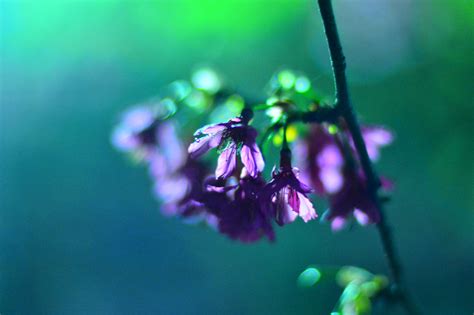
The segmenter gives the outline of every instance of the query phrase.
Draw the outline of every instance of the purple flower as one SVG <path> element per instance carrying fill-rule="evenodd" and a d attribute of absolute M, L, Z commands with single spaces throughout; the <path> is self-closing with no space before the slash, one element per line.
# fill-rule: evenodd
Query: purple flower
<path fill-rule="evenodd" d="M 265 185 L 264 180 L 260 177 L 255 178 L 245 175 L 240 180 L 238 186 L 231 186 L 230 189 L 235 189 L 233 201 L 228 206 L 221 209 L 219 216 L 219 222 L 218 227 L 219 231 L 233 239 L 245 242 L 254 242 L 265 236 L 271 241 L 274 241 L 275 237 L 271 222 L 272 220 L 271 216 L 261 208 L 258 195 Z"/>
<path fill-rule="evenodd" d="M 313 126 L 307 138 L 304 142 L 297 142 L 296 147 L 298 160 L 296 164 L 302 167 L 303 178 L 308 177 L 316 192 L 322 195 L 336 193 L 343 187 L 345 178 L 343 174 L 345 163 L 340 145 L 336 140 L 334 136 L 330 134 L 324 126 Z M 393 136 L 391 132 L 384 128 L 379 126 L 362 126 L 362 133 L 369 156 L 375 162 L 380 156 L 380 149 L 392 142 Z M 354 155 L 356 154 L 352 140 L 349 134 L 346 135 L 350 140 Z"/>
<path fill-rule="evenodd" d="M 324 127 L 319 125 L 314 125 L 311 129 L 306 139 L 302 141 L 298 141 L 295 145 L 295 149 L 296 165 L 300 167 L 301 171 L 301 177 L 307 180 L 308 183 L 311 183 L 316 193 L 322 195 L 327 193 L 327 191 L 332 189 L 337 190 L 341 178 L 340 174 L 339 162 L 342 156 L 338 149 L 334 150 L 335 146 L 335 142 L 332 135 L 330 135 Z M 328 146 L 329 150 L 325 150 Z"/>
<path fill-rule="evenodd" d="M 155 132 L 150 130 L 154 129 L 155 116 L 151 108 L 147 107 L 135 107 L 125 113 L 122 118 L 121 122 L 115 129 L 112 135 L 112 142 L 117 149 L 127 152 L 137 149 L 139 146 L 155 142 Z"/>
<path fill-rule="evenodd" d="M 291 167 L 291 152 L 287 149 L 283 149 L 281 152 L 280 172 L 273 172 L 273 178 L 266 186 L 262 194 L 262 204 L 266 211 L 272 214 L 279 225 L 283 225 L 292 222 L 299 216 L 306 222 L 317 217 L 316 212 L 310 200 L 308 199 L 307 194 L 311 192 L 310 188 L 298 179 L 298 169 Z"/>
<path fill-rule="evenodd" d="M 372 161 L 377 161 L 380 157 L 380 149 L 392 143 L 394 138 L 392 132 L 385 128 L 380 126 L 362 126 L 362 134 L 367 150 L 369 156 Z"/>
<path fill-rule="evenodd" d="M 151 164 L 154 171 L 168 172 L 176 170 L 184 163 L 186 156 L 182 142 L 178 139 L 174 121 L 168 120 L 162 120 L 154 108 L 145 106 L 142 106 L 133 108 L 124 114 L 121 121 L 112 134 L 112 143 L 118 149 L 125 152 L 134 153 L 144 159 Z M 158 165 L 162 170 L 157 170 Z"/>
<path fill-rule="evenodd" d="M 197 158 L 212 149 L 219 147 L 220 153 L 215 174 L 217 178 L 227 178 L 233 174 L 237 164 L 237 154 L 240 154 L 241 160 L 248 172 L 250 176 L 256 178 L 264 167 L 264 161 L 261 152 L 256 143 L 257 131 L 248 124 L 247 119 L 237 118 L 233 118 L 227 122 L 206 126 L 198 130 L 194 135 L 196 139 L 188 148 L 188 152 L 192 158 Z"/>
<path fill-rule="evenodd" d="M 379 222 L 380 218 L 380 213 L 376 206 L 370 197 L 365 178 L 362 173 L 351 170 L 344 171 L 344 183 L 342 187 L 337 193 L 330 195 L 329 200 L 330 208 L 324 216 L 327 220 L 331 222 L 331 226 L 334 231 L 337 231 L 341 229 L 346 225 L 347 221 L 352 214 L 358 223 L 365 226 L 365 225 Z M 388 182 L 383 179 L 384 186 L 388 187 Z"/>
<path fill-rule="evenodd" d="M 223 186 L 224 182 L 217 182 L 216 180 L 206 179 L 208 168 L 201 162 L 189 159 L 179 170 L 170 175 L 156 178 L 154 189 L 155 194 L 162 203 L 161 210 L 164 215 L 171 216 L 178 216 L 188 223 L 195 223 L 203 221 L 209 224 L 213 227 L 216 227 L 217 219 L 216 215 L 222 207 L 225 207 L 230 201 L 225 195 L 216 191 L 207 190 L 207 186 L 211 183 L 216 187 Z"/>

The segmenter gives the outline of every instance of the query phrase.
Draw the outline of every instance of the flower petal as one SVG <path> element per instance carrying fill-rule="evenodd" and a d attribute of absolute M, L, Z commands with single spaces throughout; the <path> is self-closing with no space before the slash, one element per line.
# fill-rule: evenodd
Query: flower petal
<path fill-rule="evenodd" d="M 204 135 L 211 135 L 220 132 L 224 131 L 227 127 L 226 124 L 218 123 L 220 124 L 213 124 L 207 125 L 197 130 L 194 134 L 195 137 L 198 137 Z"/>
<path fill-rule="evenodd" d="M 159 181 L 155 182 L 154 189 L 155 196 L 162 200 L 165 203 L 176 203 L 180 201 L 187 194 L 191 188 L 191 183 L 183 176 L 177 177 L 163 179 Z"/>
<path fill-rule="evenodd" d="M 264 166 L 264 161 L 261 152 L 256 144 L 250 146 L 247 144 L 243 144 L 241 151 L 241 159 L 250 176 L 256 178 L 261 171 L 263 170 Z"/>
<path fill-rule="evenodd" d="M 159 132 L 157 136 L 159 139 L 161 150 L 166 161 L 166 166 L 170 168 L 171 171 L 175 171 L 185 163 L 186 156 L 182 141 L 178 138 L 175 126 L 169 122 L 164 122 L 159 129 Z"/>
<path fill-rule="evenodd" d="M 312 191 L 311 187 L 304 183 L 300 180 L 300 171 L 297 167 L 293 167 L 291 171 L 292 172 L 294 176 L 287 177 L 289 181 L 289 183 L 293 188 L 302 193 L 308 193 L 312 192 Z"/>
<path fill-rule="evenodd" d="M 281 226 L 285 224 L 293 222 L 297 218 L 298 214 L 289 206 L 288 202 L 288 198 L 289 190 L 287 186 L 278 192 L 275 196 L 274 200 L 275 206 L 275 221 Z"/>
<path fill-rule="evenodd" d="M 332 194 L 337 192 L 341 189 L 343 185 L 344 179 L 341 173 L 340 169 L 332 167 L 325 167 L 320 170 L 320 179 L 327 193 Z"/>
<path fill-rule="evenodd" d="M 300 205 L 300 201 L 299 196 L 297 191 L 291 188 L 288 188 L 288 202 L 289 206 L 293 209 L 294 212 L 299 213 Z"/>
<path fill-rule="evenodd" d="M 113 145 L 118 149 L 122 151 L 130 151 L 136 149 L 139 145 L 139 141 L 135 135 L 129 130 L 121 126 L 114 130 L 111 140 Z"/>
<path fill-rule="evenodd" d="M 331 228 L 334 232 L 342 230 L 344 228 L 346 224 L 346 220 L 344 217 L 338 216 L 333 219 L 331 223 Z"/>
<path fill-rule="evenodd" d="M 359 209 L 356 208 L 353 213 L 354 216 L 357 221 L 360 225 L 364 226 L 369 224 L 371 220 L 370 220 L 369 216 Z"/>
<path fill-rule="evenodd" d="M 393 138 L 394 138 L 393 134 L 387 129 L 383 127 L 377 126 L 372 127 L 364 128 L 362 132 L 364 140 L 364 141 L 373 143 L 374 144 L 380 146 L 384 146 L 388 145 L 393 142 Z"/>
<path fill-rule="evenodd" d="M 153 111 L 150 107 L 141 106 L 139 107 L 135 107 L 125 113 L 123 117 L 123 124 L 129 129 L 134 132 L 139 132 L 150 126 L 154 120 L 154 116 Z"/>
<path fill-rule="evenodd" d="M 197 139 L 192 143 L 190 145 L 188 148 L 188 153 L 190 154 L 191 158 L 196 158 L 204 154 L 210 150 L 211 149 L 217 147 L 220 143 L 222 139 L 223 134 L 224 133 L 220 132 L 219 133 L 202 137 Z"/>
<path fill-rule="evenodd" d="M 366 144 L 367 151 L 370 159 L 374 161 L 378 160 L 380 156 L 380 148 L 389 145 L 393 140 L 393 134 L 388 130 L 382 127 L 374 126 L 376 127 L 367 127 L 362 130 L 363 139 Z"/>
<path fill-rule="evenodd" d="M 169 174 L 169 170 L 167 169 L 164 157 L 160 154 L 156 153 L 157 154 L 153 154 L 149 161 L 149 172 L 153 179 L 158 180 L 165 178 Z"/>
<path fill-rule="evenodd" d="M 208 136 L 200 138 L 194 140 L 193 144 L 192 142 L 188 148 L 188 152 L 191 158 L 196 158 L 204 154 L 210 150 L 211 148 L 209 144 L 210 139 L 212 138 Z"/>
<path fill-rule="evenodd" d="M 218 159 L 218 162 L 215 174 L 217 179 L 221 179 L 226 178 L 230 176 L 234 170 L 236 166 L 236 145 L 233 143 L 226 149 L 221 153 Z"/>
<path fill-rule="evenodd" d="M 317 218 L 317 214 L 310 200 L 303 194 L 298 192 L 298 194 L 300 201 L 299 216 L 304 220 L 302 221 L 307 222 L 310 220 Z"/>
<path fill-rule="evenodd" d="M 344 162 L 343 157 L 339 148 L 334 144 L 329 144 L 324 147 L 319 154 L 316 159 L 318 164 L 320 168 L 331 167 L 337 168 L 342 166 Z"/>

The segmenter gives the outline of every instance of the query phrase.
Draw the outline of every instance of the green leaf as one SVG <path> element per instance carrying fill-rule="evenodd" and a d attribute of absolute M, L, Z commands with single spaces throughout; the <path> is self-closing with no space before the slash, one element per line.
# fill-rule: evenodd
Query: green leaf
<path fill-rule="evenodd" d="M 300 274 L 297 280 L 299 286 L 302 287 L 309 287 L 313 286 L 319 281 L 321 277 L 321 273 L 317 268 L 313 267 L 309 267 Z"/>
<path fill-rule="evenodd" d="M 354 282 L 358 284 L 365 282 L 373 278 L 373 274 L 364 269 L 358 267 L 350 266 L 345 266 L 340 269 L 336 276 L 336 281 L 340 286 L 345 287 Z"/>

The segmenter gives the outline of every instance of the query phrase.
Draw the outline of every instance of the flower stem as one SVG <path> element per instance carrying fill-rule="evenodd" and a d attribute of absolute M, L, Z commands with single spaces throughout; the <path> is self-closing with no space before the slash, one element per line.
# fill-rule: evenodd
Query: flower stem
<path fill-rule="evenodd" d="M 370 196 L 380 213 L 380 221 L 377 225 L 378 230 L 390 271 L 391 278 L 394 285 L 394 294 L 405 309 L 408 314 L 420 314 L 419 310 L 406 289 L 403 284 L 400 261 L 396 252 L 390 227 L 387 223 L 381 201 L 378 195 L 378 190 L 380 186 L 380 180 L 371 162 L 363 139 L 358 120 L 356 116 L 351 101 L 345 71 L 346 67 L 346 63 L 339 37 L 332 6 L 331 0 L 318 0 L 329 49 L 335 83 L 336 95 L 336 105 L 339 110 L 346 121 L 349 130 L 353 138 L 356 150 L 360 159 L 361 165 L 367 179 L 367 183 Z"/>
<path fill-rule="evenodd" d="M 285 123 L 283 127 L 283 138 L 282 149 L 289 149 L 288 144 L 287 137 L 287 133 L 288 123 L 285 122 Z"/>

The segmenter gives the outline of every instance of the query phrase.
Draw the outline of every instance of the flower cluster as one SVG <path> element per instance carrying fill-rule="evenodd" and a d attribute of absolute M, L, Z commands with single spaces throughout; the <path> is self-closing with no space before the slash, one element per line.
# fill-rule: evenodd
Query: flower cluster
<path fill-rule="evenodd" d="M 290 72 L 282 74 L 271 84 L 275 94 L 262 107 L 272 118 L 272 125 L 261 138 L 254 124 L 254 112 L 259 108 L 245 103 L 240 96 L 225 91 L 217 75 L 202 72 L 189 83 L 182 80 L 171 85 L 176 91 L 170 96 L 163 98 L 155 104 L 138 106 L 126 112 L 112 134 L 112 142 L 116 148 L 137 158 L 148 167 L 153 184 L 153 192 L 161 203 L 160 208 L 163 215 L 181 218 L 185 222 L 194 223 L 203 222 L 231 238 L 244 242 L 253 242 L 265 237 L 272 242 L 275 238 L 274 223 L 280 226 L 294 222 L 299 216 L 305 223 L 318 217 L 310 197 L 311 192 L 328 199 L 329 209 L 323 217 L 330 221 L 333 230 L 340 230 L 353 217 L 362 225 L 378 222 L 380 215 L 370 196 L 365 177 L 359 165 L 357 153 L 349 133 L 342 127 L 337 128 L 325 121 L 312 124 L 305 136 L 299 136 L 300 132 L 292 126 L 288 128 L 291 114 L 301 114 L 299 107 L 312 108 L 316 113 L 321 104 L 310 88 L 310 83 L 305 76 L 291 76 Z M 376 126 L 363 127 L 362 132 L 369 156 L 374 161 L 379 160 L 381 148 L 391 143 L 393 136 L 387 129 Z M 269 158 L 271 164 L 279 164 L 265 180 L 265 160 L 257 139 L 264 141 L 273 137 L 273 144 L 280 149 L 279 160 Z M 220 123 L 208 124 L 210 116 L 214 122 L 227 111 L 237 113 Z M 212 88 L 207 84 L 201 84 L 198 78 L 212 79 Z M 197 130 L 192 138 L 184 137 L 191 128 Z M 291 98 L 304 100 L 303 105 L 287 101 Z M 291 130 L 291 137 L 287 137 L 287 130 Z M 204 157 L 208 153 L 216 159 Z M 294 145 L 287 142 L 297 139 Z M 194 118 L 186 120 L 182 118 L 186 116 Z M 296 167 L 291 165 L 294 157 Z M 292 145 L 294 154 L 289 150 Z M 277 142 L 279 136 L 283 141 Z M 215 150 L 217 155 L 210 153 Z"/>
<path fill-rule="evenodd" d="M 332 229 L 337 231 L 344 228 L 351 214 L 361 226 L 378 222 L 380 218 L 379 212 L 372 200 L 368 191 L 366 179 L 360 168 L 345 157 L 343 145 L 335 135 L 331 134 L 326 126 L 318 125 L 312 127 L 307 137 L 297 143 L 298 161 L 305 174 L 317 193 L 322 196 L 327 196 L 329 200 L 329 210 L 325 213 L 324 218 L 331 222 Z M 393 136 L 390 131 L 380 126 L 363 126 L 362 134 L 370 159 L 375 162 L 380 158 L 380 149 L 393 141 Z M 349 139 L 348 148 L 353 158 L 357 157 L 352 139 L 346 131 L 339 132 Z M 382 179 L 382 187 L 389 189 L 391 185 L 388 180 Z"/>
<path fill-rule="evenodd" d="M 218 148 L 220 152 L 215 173 L 215 180 L 225 181 L 232 177 L 238 184 L 226 187 L 211 186 L 208 190 L 228 196 L 227 200 L 223 197 L 219 198 L 223 202 L 214 214 L 218 216 L 218 225 L 219 231 L 231 237 L 245 242 L 254 241 L 265 235 L 270 240 L 275 239 L 271 221 L 276 221 L 280 226 L 294 221 L 298 215 L 306 222 L 317 217 L 316 213 L 307 195 L 312 190 L 297 178 L 297 169 L 291 167 L 291 152 L 287 149 L 282 151 L 279 172 L 274 171 L 270 182 L 266 183 L 261 174 L 265 164 L 260 148 L 256 144 L 257 131 L 248 124 L 253 114 L 251 110 L 245 108 L 240 117 L 232 118 L 227 122 L 206 126 L 198 130 L 195 134 L 196 139 L 189 147 L 188 151 L 191 158 L 197 158 L 213 148 Z M 241 165 L 237 162 L 237 155 L 240 155 Z"/>
<path fill-rule="evenodd" d="M 215 218 L 210 214 L 204 211 L 195 201 L 202 193 L 200 187 L 207 174 L 207 166 L 187 157 L 185 146 L 177 134 L 177 122 L 171 119 L 165 119 L 163 115 L 157 115 L 161 110 L 161 103 L 154 106 L 145 106 L 135 107 L 124 114 L 121 121 L 112 134 L 112 142 L 118 149 L 137 157 L 148 166 L 150 175 L 154 183 L 153 190 L 154 194 L 162 203 L 160 208 L 163 214 L 169 216 L 181 215 L 185 221 L 195 222 L 204 220 L 214 226 Z"/>
<path fill-rule="evenodd" d="M 242 117 L 234 118 L 225 123 L 214 124 L 206 126 L 198 130 L 194 135 L 196 139 L 189 147 L 188 152 L 192 158 L 197 158 L 212 149 L 217 147 L 221 150 L 216 171 L 216 178 L 227 178 L 233 174 L 237 164 L 237 155 L 240 154 L 241 160 L 251 177 L 256 178 L 263 169 L 265 165 L 262 154 L 256 143 L 257 131 L 248 124 L 249 117 L 242 115 Z"/>
<path fill-rule="evenodd" d="M 269 208 L 269 212 L 273 214 L 277 223 L 281 225 L 292 222 L 299 216 L 306 222 L 310 220 L 315 219 L 317 215 L 310 200 L 306 195 L 312 191 L 309 187 L 298 179 L 299 175 L 299 170 L 291 166 L 291 151 L 285 148 L 281 151 L 280 168 L 278 172 L 274 170 L 272 179 L 268 184 L 263 194 L 266 202 L 262 203 Z"/>

